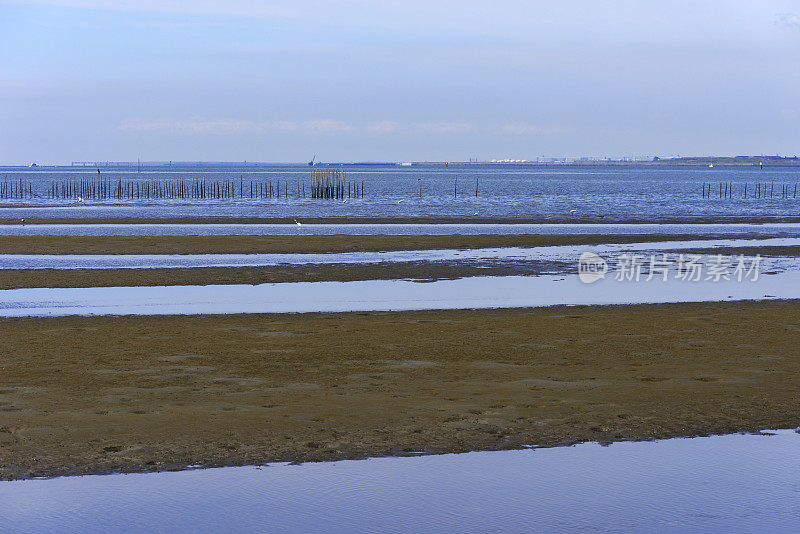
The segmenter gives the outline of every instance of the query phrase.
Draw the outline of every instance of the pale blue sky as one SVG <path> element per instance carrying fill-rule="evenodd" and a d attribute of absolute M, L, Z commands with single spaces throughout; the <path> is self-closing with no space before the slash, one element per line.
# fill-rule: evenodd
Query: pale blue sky
<path fill-rule="evenodd" d="M 566 156 L 800 153 L 800 2 L 794 1 L 576 1 L 548 2 L 506 1 L 292 2 L 133 0 L 106 2 L 94 0 L 0 1 L 0 164 L 86 160 L 199 160 L 306 161 L 315 153 L 321 160 L 451 160 Z"/>

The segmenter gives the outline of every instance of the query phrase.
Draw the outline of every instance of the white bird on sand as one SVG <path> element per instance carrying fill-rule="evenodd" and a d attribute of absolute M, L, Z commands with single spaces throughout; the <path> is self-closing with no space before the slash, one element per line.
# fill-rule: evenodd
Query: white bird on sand
<path fill-rule="evenodd" d="M 293 219 L 296 225 L 299 227 L 301 226 L 301 223 L 299 222 L 295 219 Z"/>
<path fill-rule="evenodd" d="M 25 219 L 23 217 L 21 220 L 22 225 L 23 224 L 25 223 Z"/>
<path fill-rule="evenodd" d="M 77 201 L 80 203 L 84 203 L 84 199 L 82 197 L 78 197 Z"/>

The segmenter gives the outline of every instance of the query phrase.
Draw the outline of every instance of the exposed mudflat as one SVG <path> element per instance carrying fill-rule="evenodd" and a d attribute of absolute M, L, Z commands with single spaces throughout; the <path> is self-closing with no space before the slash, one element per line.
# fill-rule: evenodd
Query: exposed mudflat
<path fill-rule="evenodd" d="M 505 224 L 602 223 L 646 224 L 655 223 L 679 224 L 686 223 L 700 224 L 707 223 L 800 223 L 800 217 L 778 215 L 774 216 L 726 215 L 702 216 L 686 215 L 678 217 L 665 216 L 656 219 L 628 214 L 622 216 L 616 215 L 578 214 L 567 217 L 560 216 L 542 217 L 527 217 L 511 216 L 507 217 L 467 216 L 432 216 L 406 217 L 402 216 L 380 217 L 335 216 L 329 217 L 272 217 L 192 216 L 176 217 L 172 216 L 156 217 L 147 216 L 135 217 L 107 217 L 87 215 L 83 217 L 77 212 L 74 217 L 29 217 L 24 219 L 25 224 L 124 224 L 128 223 L 147 224 L 196 224 L 213 223 L 248 224 L 293 224 L 298 221 L 304 224 L 376 224 L 399 223 L 422 224 L 450 224 L 473 223 Z M 3 215 L 2 209 L 35 208 L 37 205 L 0 205 L 0 215 Z M 17 217 L 0 217 L 0 224 L 19 224 L 21 219 Z M 71 207 L 80 210 L 86 207 L 72 204 Z M 102 204 L 97 207 L 114 207 L 114 205 Z M 121 203 L 118 207 L 131 207 Z"/>
<path fill-rule="evenodd" d="M 691 235 L 449 235 L 445 236 L 429 235 L 338 235 L 316 236 L 293 235 L 289 236 L 46 236 L 0 236 L 0 253 L 5 254 L 242 254 L 265 253 L 327 253 L 406 250 L 455 249 L 470 249 L 494 247 L 527 247 L 565 245 L 618 244 L 701 239 Z"/>
<path fill-rule="evenodd" d="M 507 261 L 490 264 L 476 265 L 419 262 L 405 263 L 388 263 L 361 265 L 343 264 L 251 267 L 177 268 L 153 269 L 77 269 L 3 270 L 0 279 L 0 289 L 58 287 L 107 287 L 245 284 L 253 285 L 266 283 L 375 280 L 407 279 L 424 280 L 454 279 L 469 276 L 492 276 L 537 275 L 546 270 L 564 272 L 577 270 L 574 265 L 565 265 L 552 262 L 515 262 Z"/>
<path fill-rule="evenodd" d="M 688 239 L 692 236 L 656 236 L 646 235 L 624 236 L 584 235 L 571 236 L 495 235 L 460 236 L 339 236 L 161 236 L 151 237 L 129 236 L 4 236 L 0 237 L 0 253 L 9 254 L 242 254 L 265 253 L 321 253 L 447 249 L 470 249 L 490 247 L 525 247 L 611 243 L 630 243 Z M 342 281 L 403 278 L 432 279 L 455 278 L 470 276 L 537 274 L 553 266 L 530 262 L 498 262 L 480 265 L 415 262 L 398 264 L 348 265 L 305 265 L 229 268 L 145 269 L 4 270 L 0 279 L 0 289 L 46 287 L 88 287 L 235 284 L 254 284 L 286 282 Z M 559 269 L 575 269 L 573 264 Z"/>
<path fill-rule="evenodd" d="M 800 423 L 800 301 L 775 301 L 763 302 L 464 311 L 274 315 L 37 318 L 0 320 L 0 474 L 3 478 L 176 469 L 191 465 L 257 464 L 270 461 L 309 461 L 376 456 L 516 448 L 527 444 L 560 445 L 584 441 L 606 442 L 795 427 Z"/>

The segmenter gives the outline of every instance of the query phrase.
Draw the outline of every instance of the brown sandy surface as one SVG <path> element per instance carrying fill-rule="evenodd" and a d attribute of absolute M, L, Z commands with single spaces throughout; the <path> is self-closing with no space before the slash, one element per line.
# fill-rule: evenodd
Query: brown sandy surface
<path fill-rule="evenodd" d="M 800 222 L 800 217 L 782 216 L 762 216 L 758 217 L 737 215 L 708 217 L 687 215 L 680 217 L 666 217 L 655 220 L 651 218 L 642 218 L 630 213 L 602 215 L 578 213 L 569 216 L 535 217 L 485 217 L 481 216 L 423 217 L 273 217 L 93 217 L 81 217 L 76 215 L 84 206 L 73 204 L 65 204 L 75 210 L 76 217 L 24 217 L 24 224 L 119 224 L 126 223 L 149 224 L 217 223 L 246 224 L 292 224 L 296 221 L 308 224 L 374 224 L 397 223 L 428 224 L 485 223 L 510 224 L 595 223 L 689 223 L 695 224 L 710 223 L 747 223 Z M 0 217 L 0 224 L 19 224 L 23 219 L 16 217 Z M 0 205 L 0 216 L 3 208 L 41 208 L 41 205 Z"/>
<path fill-rule="evenodd" d="M 794 301 L 610 307 L 558 307 L 550 309 L 282 315 L 33 318 L 0 320 L 0 478 L 20 478 L 33 476 L 173 469 L 195 464 L 206 466 L 357 458 L 366 456 L 514 448 L 527 444 L 550 446 L 593 440 L 608 442 L 800 426 L 800 302 Z"/>
<path fill-rule="evenodd" d="M 566 245 L 584 245 L 604 243 L 633 243 L 657 241 L 674 241 L 700 239 L 690 235 L 673 236 L 655 235 L 618 236 L 598 235 L 555 235 L 547 236 L 523 235 L 427 236 L 349 236 L 345 235 L 323 236 L 293 235 L 291 236 L 155 236 L 151 237 L 129 236 L 0 236 L 0 254 L 155 254 L 266 253 L 316 253 L 403 250 L 482 248 L 491 247 L 524 247 Z"/>
<path fill-rule="evenodd" d="M 77 217 L 36 217 L 23 219 L 25 224 L 124 224 L 128 223 L 139 224 L 207 224 L 211 223 L 242 224 L 293 224 L 297 221 L 306 224 L 350 224 L 354 223 L 365 224 L 403 223 L 438 224 L 467 223 L 528 223 L 551 222 L 546 219 L 536 218 L 519 219 L 515 218 L 455 217 L 297 217 L 173 217 Z M 0 224 L 20 224 L 21 218 L 0 217 Z M 3 206 L 0 206 L 0 215 L 2 215 Z M 81 209 L 73 204 L 74 209 Z M 36 208 L 35 204 L 27 207 Z M 26 207 L 18 205 L 14 208 Z"/>
<path fill-rule="evenodd" d="M 575 264 L 566 265 L 553 262 L 502 262 L 486 264 L 412 262 L 399 264 L 387 263 L 360 265 L 336 264 L 229 268 L 147 269 L 53 269 L 31 270 L 0 270 L 0 289 L 51 287 L 105 287 L 244 284 L 253 285 L 267 283 L 408 279 L 427 281 L 475 276 L 537 275 L 546 271 L 551 273 L 576 272 Z"/>
<path fill-rule="evenodd" d="M 174 285 L 252 284 L 291 282 L 341 281 L 406 278 L 426 280 L 480 276 L 536 275 L 544 272 L 575 273 L 575 263 L 519 261 L 454 262 L 420 262 L 403 263 L 307 265 L 303 264 L 253 267 L 126 269 L 49 269 L 33 270 L 15 269 L 1 270 L 0 289 L 48 287 L 92 287 Z M 0 237 L 0 253 L 29 254 L 122 254 L 285 253 L 313 253 L 393 250 L 460 249 L 487 247 L 529 247 L 555 245 L 591 245 L 601 243 L 626 243 L 673 240 L 664 236 L 586 236 L 318 236 L 111 237 Z M 699 254 L 800 256 L 800 247 L 737 247 L 682 250 L 684 254 Z M 691 239 L 691 236 L 676 236 L 680 239 Z"/>

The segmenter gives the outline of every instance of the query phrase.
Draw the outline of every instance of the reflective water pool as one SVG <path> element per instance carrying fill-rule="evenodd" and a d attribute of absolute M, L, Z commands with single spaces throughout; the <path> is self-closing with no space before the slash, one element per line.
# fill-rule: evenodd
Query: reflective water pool
<path fill-rule="evenodd" d="M 769 435 L 735 435 L 643 442 L 616 443 L 606 448 L 593 443 L 559 448 L 365 460 L 296 465 L 227 468 L 147 474 L 93 476 L 7 482 L 0 482 L 0 530 L 7 532 L 304 532 L 721 532 L 797 532 L 800 527 L 800 435 L 789 429 Z"/>
<path fill-rule="evenodd" d="M 750 300 L 800 298 L 800 270 L 788 270 L 758 277 L 757 281 L 687 281 L 674 278 L 634 282 L 608 278 L 592 284 L 582 283 L 576 275 L 472 277 L 423 283 L 409 280 L 373 280 L 346 282 L 309 282 L 245 285 L 63 288 L 10 289 L 0 291 L 0 316 L 125 315 L 341 312 L 352 311 L 386 311 L 444 309 L 469 309 L 566 305 L 587 305 Z"/>
<path fill-rule="evenodd" d="M 732 247 L 775 247 L 800 246 L 800 239 L 774 238 L 773 239 L 703 240 L 621 244 L 549 246 L 527 248 L 515 247 L 460 249 L 388 251 L 308 254 L 304 253 L 290 254 L 107 254 L 102 255 L 84 254 L 73 255 L 37 254 L 0 254 L 0 269 L 111 269 L 233 267 L 320 264 L 358 264 L 467 261 L 553 261 L 574 263 L 582 251 L 591 250 L 602 255 L 637 252 L 676 251 L 690 249 Z"/>

